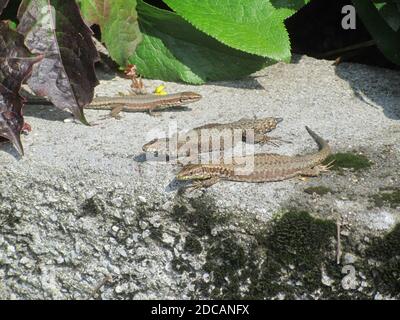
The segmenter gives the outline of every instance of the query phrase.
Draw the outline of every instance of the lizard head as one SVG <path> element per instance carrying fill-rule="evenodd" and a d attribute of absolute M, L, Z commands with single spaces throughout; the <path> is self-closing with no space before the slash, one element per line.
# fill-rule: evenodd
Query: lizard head
<path fill-rule="evenodd" d="M 189 103 L 198 101 L 203 97 L 199 94 L 194 92 L 182 92 L 180 95 L 180 101 L 183 103 Z"/>
<path fill-rule="evenodd" d="M 176 179 L 180 181 L 193 180 L 203 180 L 210 179 L 212 176 L 206 169 L 203 165 L 197 164 L 188 164 L 190 165 L 185 165 L 178 173 L 176 177 Z"/>

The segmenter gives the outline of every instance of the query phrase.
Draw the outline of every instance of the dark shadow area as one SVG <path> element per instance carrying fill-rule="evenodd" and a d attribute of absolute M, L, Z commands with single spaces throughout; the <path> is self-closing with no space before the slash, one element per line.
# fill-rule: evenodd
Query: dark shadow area
<path fill-rule="evenodd" d="M 188 185 L 189 187 L 191 183 L 190 181 L 186 182 L 178 181 L 175 177 L 166 187 L 164 190 L 166 191 L 164 192 L 171 192 L 178 191 L 178 195 L 182 195 L 183 193 L 188 192 L 187 189 Z"/>
<path fill-rule="evenodd" d="M 1 16 L 1 20 L 10 20 L 16 22 L 17 22 L 16 15 L 17 17 L 17 12 L 20 4 L 22 0 L 12 0 L 11 2 L 10 0 L 7 6 L 4 10 Z"/>
<path fill-rule="evenodd" d="M 191 107 L 183 106 L 173 106 L 163 110 L 158 110 L 152 112 L 155 114 L 157 114 L 159 112 L 189 112 L 193 110 Z"/>
<path fill-rule="evenodd" d="M 96 66 L 96 76 L 99 81 L 101 80 L 108 81 L 115 79 L 117 76 L 120 77 L 125 78 L 125 76 L 123 72 L 119 72 L 118 70 L 114 69 L 112 70 L 108 68 L 104 68 L 103 64 L 99 63 L 97 63 Z"/>
<path fill-rule="evenodd" d="M 146 162 L 147 158 L 145 153 L 141 153 L 139 154 L 134 156 L 133 159 L 135 162 L 142 163 Z"/>
<path fill-rule="evenodd" d="M 297 64 L 298 63 L 299 63 L 302 57 L 302 55 L 298 54 L 293 54 L 291 58 L 291 63 Z"/>
<path fill-rule="evenodd" d="M 257 80 L 257 76 L 250 75 L 250 76 L 240 79 L 234 81 L 228 80 L 230 81 L 214 81 L 209 82 L 216 86 L 235 88 L 241 89 L 258 90 L 264 90 L 264 89 Z M 102 64 L 96 64 L 96 75 L 99 80 L 103 80 L 107 81 L 112 80 L 118 76 L 119 77 L 126 78 L 123 72 L 118 72 L 120 71 L 114 69 L 112 70 L 109 68 L 106 70 Z M 182 109 L 182 107 L 179 108 Z"/>
<path fill-rule="evenodd" d="M 16 149 L 12 143 L 5 139 L 0 137 L 0 152 L 4 152 L 9 154 L 15 158 L 17 160 L 21 160 L 22 158 L 22 157 Z M 2 164 L 3 163 L 0 163 L 0 167 Z"/>
<path fill-rule="evenodd" d="M 400 119 L 400 75 L 392 70 L 400 70 L 400 67 L 389 61 L 374 44 L 370 35 L 358 16 L 355 29 L 344 30 L 342 26 L 342 20 L 344 16 L 341 9 L 346 5 L 352 5 L 351 0 L 313 0 L 285 22 L 291 37 L 293 53 L 292 63 L 297 63 L 301 58 L 300 54 L 305 54 L 312 57 L 340 62 L 337 66 L 335 71 L 338 76 L 348 82 L 353 90 L 356 97 L 372 107 L 382 108 L 385 115 L 392 119 Z M 352 62 L 352 66 L 342 62 Z M 382 68 L 383 69 L 374 68 L 373 66 Z M 363 66 L 357 64 L 369 65 Z"/>
<path fill-rule="evenodd" d="M 31 117 L 39 118 L 45 120 L 62 122 L 63 121 L 67 118 L 71 118 L 71 113 L 58 109 L 50 105 L 46 106 L 38 105 L 25 105 L 24 110 L 24 116 Z"/>
<path fill-rule="evenodd" d="M 231 81 L 216 81 L 211 83 L 214 85 L 224 87 L 253 90 L 264 90 L 265 88 L 258 82 L 257 78 L 262 77 L 260 76 L 249 76 L 247 77 L 239 80 Z"/>
<path fill-rule="evenodd" d="M 356 29 L 343 29 L 342 24 L 342 20 L 345 15 L 342 12 L 342 8 L 347 5 L 352 5 L 352 0 L 313 0 L 294 15 L 286 20 L 285 24 L 290 35 L 293 53 L 302 54 L 321 59 L 329 59 L 334 60 L 340 57 L 342 61 L 359 63 L 394 69 L 400 70 L 399 66 L 395 65 L 385 58 L 376 46 L 370 43 L 372 39 L 369 33 L 363 24 L 361 19 L 357 16 L 356 25 Z M 354 46 L 359 46 L 359 49 L 350 50 Z M 282 1 L 275 0 L 277 3 Z"/>
<path fill-rule="evenodd" d="M 335 70 L 337 75 L 348 82 L 357 98 L 374 108 L 381 108 L 386 116 L 391 119 L 398 120 L 400 119 L 400 74 L 391 70 L 369 66 L 365 66 L 361 65 L 344 63 L 337 66 Z"/>
<path fill-rule="evenodd" d="M 163 163 L 167 163 L 170 161 L 170 157 L 167 155 L 160 155 L 142 152 L 142 153 L 139 154 L 134 156 L 133 160 L 136 162 L 140 163 L 149 162 Z"/>

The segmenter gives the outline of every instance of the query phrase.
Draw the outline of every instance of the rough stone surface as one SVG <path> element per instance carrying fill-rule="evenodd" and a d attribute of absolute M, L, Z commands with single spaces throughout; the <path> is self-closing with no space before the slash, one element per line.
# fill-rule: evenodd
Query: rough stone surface
<path fill-rule="evenodd" d="M 297 56 L 292 64 L 275 64 L 242 81 L 212 83 L 198 87 L 167 82 L 167 91 L 198 91 L 204 98 L 184 112 L 167 111 L 154 118 L 144 113 L 124 113 L 121 120 L 101 119 L 108 112 L 87 110 L 87 119 L 97 126 L 87 127 L 71 121 L 68 114 L 46 107 L 32 107 L 26 110 L 26 120 L 33 126 L 33 132 L 23 138 L 26 155 L 21 159 L 10 145 L 0 145 L 0 299 L 75 299 L 274 298 L 325 299 L 342 297 L 380 299 L 399 298 L 400 220 L 400 72 L 359 65 L 344 63 L 336 67 L 330 62 Z M 285 154 L 313 152 L 316 148 L 304 128 L 305 124 L 330 141 L 335 152 L 349 152 L 366 155 L 373 165 L 363 170 L 344 169 L 306 180 L 294 179 L 281 182 L 258 184 L 222 182 L 203 192 L 179 193 L 173 180 L 177 165 L 143 161 L 141 146 L 155 136 L 168 134 L 168 127 L 186 129 L 211 122 L 227 122 L 245 117 L 260 117 L 283 116 L 284 122 L 271 134 L 293 142 L 279 147 L 266 146 L 255 149 Z M 128 90 L 130 81 L 108 76 L 98 88 L 98 95 L 114 95 Z M 337 264 L 337 220 L 341 225 L 341 264 Z M 329 192 L 322 194 L 304 192 L 308 187 L 328 187 Z M 156 87 L 161 81 L 144 81 L 148 89 Z"/>

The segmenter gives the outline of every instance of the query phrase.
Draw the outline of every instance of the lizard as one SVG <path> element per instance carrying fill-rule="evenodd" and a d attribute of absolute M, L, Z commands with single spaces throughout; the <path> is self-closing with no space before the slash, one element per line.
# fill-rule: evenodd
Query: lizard
<path fill-rule="evenodd" d="M 272 140 L 281 140 L 277 137 L 270 137 L 265 134 L 275 129 L 279 123 L 283 121 L 283 118 L 268 117 L 260 119 L 248 119 L 244 118 L 230 123 L 211 123 L 194 128 L 183 134 L 175 134 L 169 138 L 156 138 L 142 146 L 142 150 L 147 153 L 153 153 L 157 155 L 161 155 L 181 157 L 189 156 L 190 151 L 194 151 L 195 154 L 206 152 L 225 150 L 225 140 L 222 138 L 227 138 L 229 143 L 233 144 L 234 136 L 236 134 L 240 135 L 242 141 L 249 143 L 249 132 L 254 133 L 254 143 L 264 144 L 265 143 L 278 144 Z M 213 143 L 212 137 L 216 136 L 220 138 L 219 143 Z M 209 139 L 202 140 L 202 133 L 209 134 Z"/>
<path fill-rule="evenodd" d="M 331 149 L 328 143 L 313 131 L 306 126 L 306 130 L 318 145 L 319 151 L 313 154 L 290 156 L 275 154 L 262 153 L 238 158 L 236 162 L 232 164 L 225 164 L 221 162 L 217 164 L 187 164 L 177 173 L 176 180 L 181 181 L 193 181 L 191 188 L 196 189 L 209 187 L 221 180 L 226 180 L 244 182 L 270 182 L 279 181 L 299 176 L 318 176 L 321 172 L 325 172 L 329 170 L 333 162 L 323 166 L 322 163 L 331 153 Z M 244 161 L 252 161 L 252 169 L 245 174 L 239 172 L 242 166 L 236 163 L 246 163 Z"/>
<path fill-rule="evenodd" d="M 117 117 L 121 111 L 128 112 L 142 112 L 146 111 L 150 114 L 155 111 L 165 110 L 174 107 L 180 107 L 190 103 L 199 101 L 202 97 L 200 94 L 193 92 L 181 92 L 177 93 L 164 95 L 146 94 L 124 96 L 108 97 L 95 97 L 90 104 L 83 107 L 86 109 L 107 110 L 111 110 L 111 117 Z M 51 104 L 51 102 L 41 97 L 33 96 L 29 94 L 27 97 L 27 104 Z"/>

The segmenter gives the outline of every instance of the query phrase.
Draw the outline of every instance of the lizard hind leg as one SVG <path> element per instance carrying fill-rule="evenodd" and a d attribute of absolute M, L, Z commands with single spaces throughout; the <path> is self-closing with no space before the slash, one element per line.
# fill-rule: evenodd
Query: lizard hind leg
<path fill-rule="evenodd" d="M 147 111 L 149 115 L 153 117 L 157 117 L 161 116 L 161 113 L 156 111 L 158 109 L 155 107 L 150 107 Z"/>

